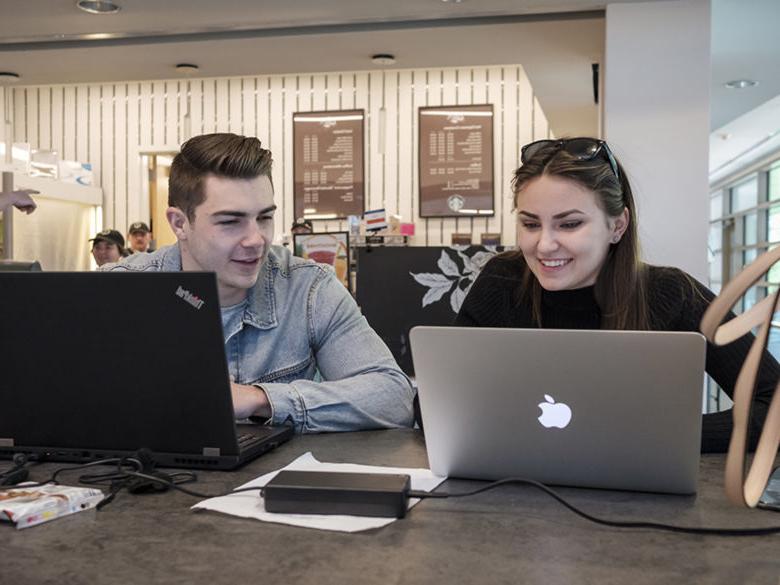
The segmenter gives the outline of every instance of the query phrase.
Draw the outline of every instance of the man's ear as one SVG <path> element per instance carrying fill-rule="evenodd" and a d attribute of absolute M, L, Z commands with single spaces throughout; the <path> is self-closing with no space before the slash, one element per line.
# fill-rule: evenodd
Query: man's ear
<path fill-rule="evenodd" d="M 171 228 L 178 240 L 187 240 L 187 229 L 189 226 L 189 221 L 185 213 L 180 209 L 176 207 L 169 207 L 166 211 L 166 217 Z"/>

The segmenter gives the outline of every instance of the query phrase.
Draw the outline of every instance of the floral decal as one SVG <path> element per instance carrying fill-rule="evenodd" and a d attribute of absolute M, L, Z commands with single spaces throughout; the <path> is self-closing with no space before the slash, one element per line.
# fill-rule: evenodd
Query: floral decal
<path fill-rule="evenodd" d="M 450 307 L 454 313 L 458 313 L 469 290 L 485 263 L 497 253 L 495 247 L 484 247 L 470 256 L 464 252 L 469 246 L 455 246 L 451 248 L 443 250 L 437 263 L 440 273 L 410 273 L 416 282 L 428 288 L 422 300 L 423 308 L 442 299 L 445 295 L 449 294 Z"/>

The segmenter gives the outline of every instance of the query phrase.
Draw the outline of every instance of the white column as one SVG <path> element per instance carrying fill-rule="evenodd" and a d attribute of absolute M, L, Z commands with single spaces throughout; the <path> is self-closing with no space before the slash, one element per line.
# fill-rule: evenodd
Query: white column
<path fill-rule="evenodd" d="M 638 204 L 640 234 L 645 260 L 654 264 L 678 266 L 707 283 L 708 187 L 709 97 L 710 79 L 710 0 L 681 0 L 607 5 L 606 15 L 604 135 L 627 170 Z"/>

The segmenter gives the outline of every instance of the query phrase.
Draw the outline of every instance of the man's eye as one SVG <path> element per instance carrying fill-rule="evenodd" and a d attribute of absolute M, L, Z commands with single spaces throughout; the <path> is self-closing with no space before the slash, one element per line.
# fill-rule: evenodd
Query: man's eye
<path fill-rule="evenodd" d="M 259 218 L 259 221 L 264 222 L 272 222 L 274 218 L 272 217 L 274 216 L 263 216 Z"/>
<path fill-rule="evenodd" d="M 237 224 L 239 220 L 233 219 L 229 220 L 218 221 L 218 225 L 230 225 Z"/>

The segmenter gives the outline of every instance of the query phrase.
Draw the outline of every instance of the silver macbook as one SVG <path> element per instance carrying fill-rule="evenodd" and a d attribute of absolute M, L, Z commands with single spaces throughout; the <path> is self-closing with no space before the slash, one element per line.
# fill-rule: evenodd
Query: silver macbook
<path fill-rule="evenodd" d="M 410 337 L 430 469 L 439 476 L 485 479 L 520 477 L 557 485 L 688 494 L 696 492 L 700 449 L 702 395 L 706 340 L 698 333 L 430 327 L 414 327 Z"/>

